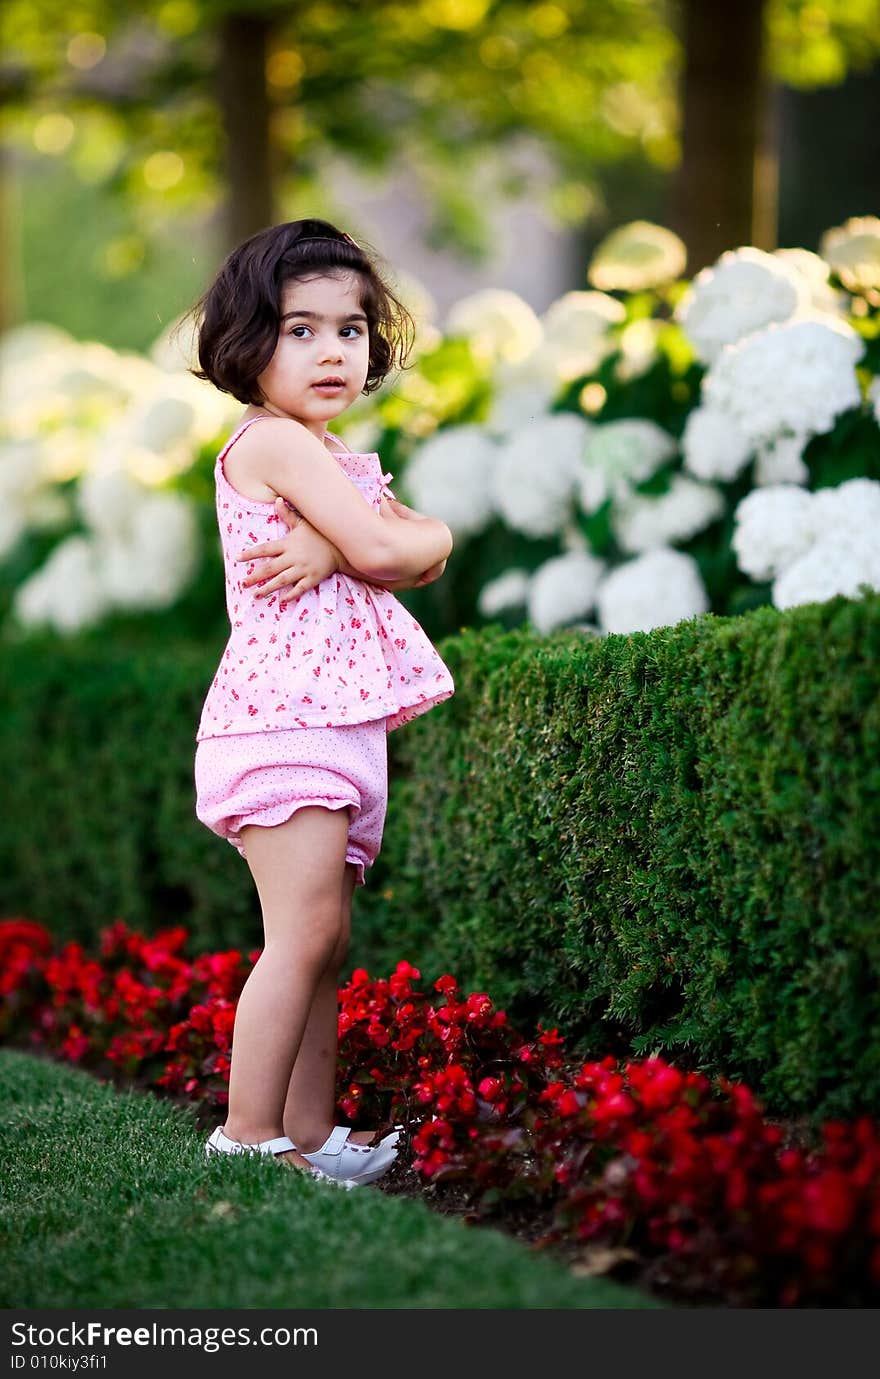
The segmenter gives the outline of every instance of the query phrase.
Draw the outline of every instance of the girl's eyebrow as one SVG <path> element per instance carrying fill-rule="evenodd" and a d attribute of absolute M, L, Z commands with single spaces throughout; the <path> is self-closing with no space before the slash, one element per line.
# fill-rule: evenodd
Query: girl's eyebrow
<path fill-rule="evenodd" d="M 284 314 L 281 318 L 282 323 L 288 319 L 295 316 L 299 316 L 319 321 L 323 321 L 327 318 L 319 313 L 305 310 L 296 310 Z M 363 312 L 353 312 L 337 319 L 345 322 L 352 321 L 360 321 L 367 322 L 368 318 Z"/>

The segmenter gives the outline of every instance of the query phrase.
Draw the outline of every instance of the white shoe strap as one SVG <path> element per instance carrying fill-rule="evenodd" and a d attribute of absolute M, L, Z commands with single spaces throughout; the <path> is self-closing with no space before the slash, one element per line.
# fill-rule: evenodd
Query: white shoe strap
<path fill-rule="evenodd" d="M 285 1152 L 295 1150 L 295 1146 L 288 1136 L 281 1136 L 268 1141 L 259 1143 L 258 1147 L 261 1153 L 276 1155 Z"/>
<path fill-rule="evenodd" d="M 335 1156 L 341 1154 L 350 1134 L 350 1128 L 342 1126 L 335 1126 L 324 1144 L 318 1152 L 324 1154 Z"/>
<path fill-rule="evenodd" d="M 209 1144 L 218 1151 L 230 1154 L 253 1152 L 269 1155 L 274 1155 L 296 1149 L 293 1143 L 287 1136 L 281 1136 L 266 1141 L 250 1144 L 236 1141 L 227 1136 L 221 1127 L 216 1127 L 209 1139 Z"/>

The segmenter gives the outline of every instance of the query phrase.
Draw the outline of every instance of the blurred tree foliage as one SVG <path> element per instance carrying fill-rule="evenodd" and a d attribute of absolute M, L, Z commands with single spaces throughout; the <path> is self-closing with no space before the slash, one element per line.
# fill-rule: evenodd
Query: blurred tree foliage
<path fill-rule="evenodd" d="M 512 0 L 433 0 L 408 4 L 363 0 L 332 4 L 317 0 L 151 0 L 133 7 L 96 0 L 8 1 L 0 18 L 0 40 L 6 55 L 0 73 L 12 136 L 67 158 L 92 181 L 100 176 L 130 196 L 161 201 L 164 212 L 223 196 L 228 161 L 219 92 L 223 37 L 248 20 L 267 29 L 266 76 L 275 185 L 317 176 L 330 154 L 342 152 L 368 167 L 381 168 L 391 156 L 402 157 L 430 194 L 436 238 L 480 247 L 482 228 L 478 194 L 465 195 L 467 175 L 475 179 L 481 151 L 524 130 L 555 146 L 568 178 L 558 201 L 578 221 L 591 202 L 588 174 L 598 166 L 636 152 L 667 167 L 674 156 L 674 102 L 669 81 L 678 48 L 661 4 L 614 0 L 535 4 Z"/>
<path fill-rule="evenodd" d="M 299 0 L 146 0 L 134 6 L 114 0 L 7 0 L 0 13 L 0 84 L 9 136 L 68 160 L 88 182 L 105 181 L 128 195 L 160 202 L 164 212 L 218 200 L 229 164 L 222 96 L 223 43 L 262 27 L 266 44 L 265 83 L 268 94 L 269 173 L 277 185 L 318 174 L 329 152 L 344 152 L 368 166 L 381 167 L 391 155 L 402 156 L 430 194 L 436 236 L 479 247 L 483 228 L 478 195 L 465 194 L 485 147 L 527 131 L 552 148 L 562 170 L 556 208 L 578 224 L 595 202 L 595 169 L 634 156 L 667 169 L 678 159 L 677 75 L 680 65 L 680 6 L 672 0 L 391 0 Z M 767 66 L 779 80 L 802 85 L 839 82 L 851 66 L 866 68 L 880 49 L 880 0 L 767 0 Z M 242 81 L 249 81 L 243 47 L 238 55 Z"/>
<path fill-rule="evenodd" d="M 98 334 L 115 345 L 147 346 L 179 305 L 197 293 L 220 254 L 245 233 L 307 204 L 309 215 L 336 211 L 321 176 L 339 155 L 375 171 L 401 160 L 424 193 L 434 247 L 453 245 L 477 257 L 489 249 L 485 177 L 485 152 L 530 137 L 552 152 L 558 171 L 549 206 L 562 225 L 598 225 L 606 215 L 605 196 L 623 181 L 663 180 L 681 159 L 682 0 L 345 0 L 140 0 L 6 0 L 0 11 L 0 98 L 5 149 L 50 174 L 36 191 L 30 176 L 18 241 L 0 245 L 0 280 L 23 276 L 15 260 L 39 245 L 37 300 L 27 301 L 6 282 L 0 324 L 24 313 L 57 320 L 76 333 Z M 766 0 L 764 61 L 772 78 L 801 86 L 840 82 L 849 69 L 867 69 L 880 51 L 880 0 Z M 64 293 L 64 269 L 97 296 L 71 316 L 45 306 Z M 66 253 L 47 252 L 45 226 L 51 221 L 75 242 L 91 232 L 95 241 Z M 524 191 L 530 175 L 513 161 L 507 191 Z M 157 301 L 145 314 L 136 299 L 143 293 Z"/>

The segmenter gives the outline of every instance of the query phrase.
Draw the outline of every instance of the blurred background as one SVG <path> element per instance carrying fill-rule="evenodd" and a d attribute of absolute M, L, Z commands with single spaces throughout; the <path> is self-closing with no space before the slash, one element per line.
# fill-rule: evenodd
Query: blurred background
<path fill-rule="evenodd" d="M 874 0 L 745 0 L 735 5 L 666 0 L 561 0 L 557 3 L 427 0 L 423 3 L 225 3 L 220 0 L 157 0 L 153 4 L 8 0 L 3 9 L 3 325 L 38 319 L 123 349 L 145 349 L 202 288 L 225 251 L 268 222 L 313 214 L 341 220 L 378 247 L 395 267 L 427 283 L 441 312 L 465 292 L 487 285 L 511 288 L 539 312 L 565 289 L 581 285 L 590 252 L 609 229 L 634 217 L 665 223 L 685 239 L 691 273 L 736 244 L 816 246 L 824 228 L 876 208 L 880 141 L 880 8 Z"/>
<path fill-rule="evenodd" d="M 876 474 L 877 424 L 873 392 L 880 249 L 880 0 L 742 0 L 734 5 L 685 0 L 426 0 L 412 3 L 243 0 L 38 0 L 8 0 L 1 12 L 3 133 L 0 175 L 0 307 L 3 416 L 0 427 L 0 613 L 7 638 L 109 627 L 120 636 L 159 631 L 222 641 L 225 618 L 210 485 L 213 455 L 241 408 L 186 374 L 187 344 L 173 330 L 232 246 L 267 223 L 309 215 L 330 218 L 379 251 L 421 323 L 416 365 L 340 426 L 352 445 L 379 450 L 401 496 L 448 519 L 457 537 L 456 558 L 441 584 L 403 596 L 434 637 L 486 619 L 626 632 L 709 610 L 726 615 L 765 602 L 828 596 L 813 580 L 781 595 L 771 585 L 786 569 L 736 552 L 736 506 L 754 489 L 788 481 L 810 490 Z M 828 415 L 800 418 L 798 398 L 816 390 L 811 364 L 789 379 L 789 404 L 751 433 L 728 396 L 736 459 L 708 444 L 704 384 L 722 349 L 768 327 L 808 323 L 831 330 L 840 356 Z M 504 496 L 548 445 L 554 457 L 553 493 L 518 512 Z M 711 340 L 699 338 L 722 254 L 746 248 L 723 294 L 729 321 Z M 633 564 L 659 547 L 685 559 L 661 574 L 671 598 L 649 606 L 658 573 Z M 823 337 L 801 333 L 783 358 L 814 359 Z M 610 575 L 632 572 L 616 613 Z M 848 581 L 876 578 L 863 563 Z"/>

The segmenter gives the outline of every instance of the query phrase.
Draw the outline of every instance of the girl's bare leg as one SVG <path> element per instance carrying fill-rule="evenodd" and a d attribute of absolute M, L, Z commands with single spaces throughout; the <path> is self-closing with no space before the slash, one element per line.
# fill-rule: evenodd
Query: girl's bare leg
<path fill-rule="evenodd" d="M 263 950 L 239 997 L 234 1027 L 226 1134 L 242 1143 L 253 1143 L 283 1135 L 284 1108 L 291 1074 L 318 989 L 340 945 L 342 918 L 339 889 L 345 868 L 349 810 L 310 806 L 299 809 L 286 823 L 274 827 L 248 826 L 241 830 L 248 861 L 261 901 L 265 937 Z"/>
<path fill-rule="evenodd" d="M 342 887 L 340 932 L 336 949 L 318 985 L 289 1085 L 284 1115 L 284 1132 L 305 1152 L 310 1153 L 322 1146 L 334 1126 L 336 1113 L 338 985 L 350 938 L 352 900 L 356 877 L 356 867 L 346 862 Z M 352 1131 L 351 1141 L 365 1143 L 371 1139 L 373 1131 Z"/>

